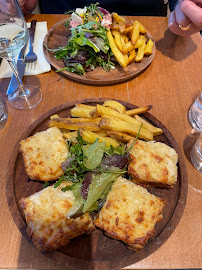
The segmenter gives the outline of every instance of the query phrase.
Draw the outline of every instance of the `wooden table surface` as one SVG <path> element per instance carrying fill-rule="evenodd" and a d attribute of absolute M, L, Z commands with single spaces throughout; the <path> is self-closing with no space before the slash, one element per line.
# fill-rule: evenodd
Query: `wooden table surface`
<path fill-rule="evenodd" d="M 24 111 L 16 110 L 9 106 L 7 99 L 6 92 L 10 79 L 0 79 L 0 94 L 6 105 L 8 112 L 8 121 L 6 125 L 0 132 L 0 183 L 1 189 L 0 203 L 1 207 L 0 216 L 0 268 L 52 269 L 61 269 L 66 268 L 51 260 L 37 250 L 23 238 L 12 218 L 7 202 L 6 194 L 7 172 L 12 151 L 22 133 L 40 116 L 55 106 L 73 100 L 85 98 L 98 97 L 123 100 L 139 106 L 153 104 L 151 113 L 163 123 L 173 135 L 183 153 L 188 177 L 188 193 L 186 206 L 179 224 L 169 239 L 155 252 L 141 261 L 125 268 L 132 269 L 198 268 L 202 266 L 202 224 L 202 175 L 191 165 L 189 156 L 190 150 L 198 136 L 191 128 L 187 119 L 187 114 L 189 107 L 202 90 L 202 38 L 198 33 L 189 38 L 183 38 L 173 35 L 167 28 L 167 18 L 140 17 L 139 19 L 152 35 L 156 43 L 157 50 L 153 62 L 142 74 L 130 81 L 115 86 L 91 86 L 79 84 L 69 80 L 54 71 L 36 76 L 29 76 L 24 78 L 24 83 L 37 84 L 42 88 L 43 98 L 41 102 L 36 108 Z M 41 21 L 48 21 L 48 30 L 56 23 L 65 18 L 65 15 L 30 15 L 26 17 L 27 21 L 34 19 Z"/>

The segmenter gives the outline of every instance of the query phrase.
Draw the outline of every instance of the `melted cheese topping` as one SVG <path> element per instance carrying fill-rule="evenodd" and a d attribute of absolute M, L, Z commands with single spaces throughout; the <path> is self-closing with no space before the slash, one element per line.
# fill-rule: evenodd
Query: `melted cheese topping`
<path fill-rule="evenodd" d="M 156 183 L 160 183 L 164 184 L 168 186 L 172 186 L 177 180 L 177 166 L 178 156 L 175 150 L 163 143 L 159 142 L 148 142 L 137 140 L 130 152 L 130 155 L 132 160 L 128 168 L 128 173 L 132 176 L 134 181 L 138 183 L 151 182 Z"/>
<path fill-rule="evenodd" d="M 153 237 L 155 233 L 154 228 L 156 223 L 162 219 L 162 210 L 165 204 L 165 202 L 159 198 L 154 195 L 150 194 L 146 189 L 136 184 L 129 180 L 119 177 L 117 181 L 113 184 L 111 190 L 108 195 L 106 201 L 97 218 L 94 222 L 96 226 L 104 230 L 107 235 L 115 239 L 121 240 L 126 243 L 128 247 L 136 251 L 142 249 L 148 240 L 149 238 Z"/>
<path fill-rule="evenodd" d="M 67 183 L 68 184 L 64 184 L 64 183 L 57 188 L 54 188 L 54 186 L 50 186 L 32 195 L 26 199 L 25 200 L 30 203 L 27 206 L 27 210 L 34 215 L 34 213 L 37 213 L 34 218 L 35 218 L 35 221 L 41 224 L 45 222 L 50 219 L 52 221 L 50 222 L 57 221 L 59 216 L 62 218 L 65 218 L 68 211 L 70 209 L 74 202 L 75 198 L 71 190 L 65 192 L 61 191 L 61 188 L 71 184 Z"/>
<path fill-rule="evenodd" d="M 65 245 L 73 238 L 85 233 L 90 233 L 94 228 L 91 218 L 88 213 L 76 218 L 72 218 L 68 219 L 66 215 L 68 211 L 74 203 L 75 198 L 71 190 L 65 192 L 61 191 L 61 188 L 72 184 L 67 182 L 63 182 L 57 189 L 52 186 L 48 187 L 36 193 L 25 199 L 21 199 L 20 204 L 23 209 L 28 227 L 27 232 L 30 237 L 33 241 L 35 246 L 41 251 L 50 250 L 54 250 L 59 248 Z"/>
<path fill-rule="evenodd" d="M 67 157 L 68 151 L 67 146 L 62 134 L 58 128 L 53 127 L 48 129 L 45 131 L 39 132 L 32 136 L 20 142 L 21 146 L 20 149 L 23 155 L 25 166 L 26 171 L 29 177 L 34 180 L 47 181 L 55 180 L 63 174 L 61 167 L 61 163 L 65 161 Z"/>

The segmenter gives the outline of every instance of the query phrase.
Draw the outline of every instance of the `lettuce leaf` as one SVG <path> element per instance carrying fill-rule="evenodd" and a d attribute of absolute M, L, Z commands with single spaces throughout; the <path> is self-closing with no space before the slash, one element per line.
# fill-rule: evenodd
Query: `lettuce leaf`
<path fill-rule="evenodd" d="M 85 201 L 84 206 L 82 210 L 83 213 L 87 212 L 95 202 L 99 200 L 104 198 L 103 194 L 106 196 L 113 182 L 117 180 L 118 175 L 117 174 L 109 173 L 103 173 L 99 174 L 93 175 L 92 181 L 89 187 L 87 200 Z"/>
<path fill-rule="evenodd" d="M 96 36 L 92 36 L 94 37 L 90 37 L 89 40 L 93 43 L 102 51 L 106 54 L 108 53 L 109 49 L 109 45 L 107 44 L 106 43 L 103 38 Z"/>
<path fill-rule="evenodd" d="M 84 158 L 83 163 L 86 168 L 92 170 L 96 168 L 101 162 L 105 151 L 106 143 L 104 142 L 98 143 L 100 142 L 96 141 L 93 144 L 89 145 L 84 145 L 82 146 L 83 154 Z"/>
<path fill-rule="evenodd" d="M 85 36 L 81 36 L 75 39 L 76 44 L 77 43 L 81 46 L 86 46 L 86 45 L 91 47 L 92 48 L 93 48 L 96 53 L 100 51 L 100 49 L 92 42 L 87 38 Z"/>
<path fill-rule="evenodd" d="M 81 195 L 81 183 L 77 183 L 73 184 L 74 185 L 70 186 L 70 188 L 72 191 L 75 197 L 75 200 L 72 206 L 67 213 L 67 218 L 70 218 L 77 213 L 81 212 L 82 208 L 83 208 L 84 204 L 85 201 Z M 63 191 L 65 191 L 64 189 Z"/>

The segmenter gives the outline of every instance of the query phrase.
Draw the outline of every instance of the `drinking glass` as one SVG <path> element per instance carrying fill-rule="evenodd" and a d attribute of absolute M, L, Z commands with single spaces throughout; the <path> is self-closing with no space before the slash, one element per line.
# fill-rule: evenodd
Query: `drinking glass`
<path fill-rule="evenodd" d="M 197 170 L 201 173 L 202 173 L 202 132 L 199 137 L 193 147 L 190 154 L 191 159 L 192 163 Z"/>
<path fill-rule="evenodd" d="M 41 90 L 37 87 L 33 85 L 23 85 L 22 81 L 19 76 L 15 61 L 16 56 L 27 42 L 28 42 L 29 36 L 27 25 L 22 12 L 18 3 L 17 0 L 7 0 L 5 9 L 0 10 L 0 57 L 5 58 L 8 62 L 14 73 L 18 82 L 18 88 L 15 93 L 7 97 L 11 106 L 17 109 L 30 109 L 36 106 L 40 102 L 42 98 L 42 94 Z"/>
<path fill-rule="evenodd" d="M 189 121 L 193 128 L 197 130 L 198 132 L 202 133 L 202 91 L 201 93 L 197 98 L 190 108 L 188 113 L 188 117 Z"/>
<path fill-rule="evenodd" d="M 1 98 L 0 99 L 0 129 L 2 129 L 5 125 L 7 121 L 8 116 L 6 110 L 6 109 L 3 102 Z"/>

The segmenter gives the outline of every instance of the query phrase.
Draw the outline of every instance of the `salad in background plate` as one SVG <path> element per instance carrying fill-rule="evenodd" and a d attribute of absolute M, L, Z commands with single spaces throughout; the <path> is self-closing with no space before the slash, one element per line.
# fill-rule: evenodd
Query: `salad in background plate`
<path fill-rule="evenodd" d="M 70 27 L 71 32 L 71 36 L 68 42 L 67 46 L 58 49 L 54 56 L 58 59 L 62 59 L 66 67 L 57 71 L 65 70 L 76 73 L 83 76 L 85 72 L 92 71 L 98 66 L 102 67 L 105 71 L 109 71 L 115 67 L 115 59 L 111 50 L 107 36 L 107 28 L 109 28 L 112 23 L 112 18 L 110 13 L 106 10 L 100 7 L 98 7 L 98 3 L 82 8 L 78 8 L 74 11 L 67 12 L 67 14 L 71 13 L 71 17 L 67 21 L 65 25 L 66 27 Z"/>

